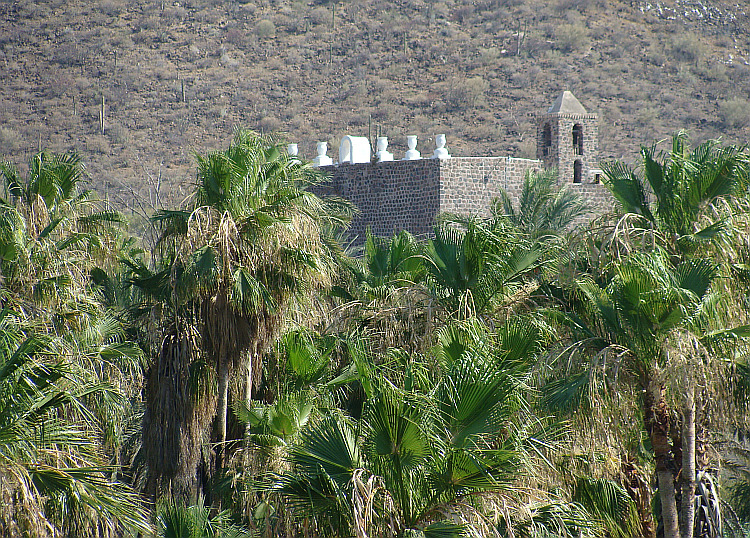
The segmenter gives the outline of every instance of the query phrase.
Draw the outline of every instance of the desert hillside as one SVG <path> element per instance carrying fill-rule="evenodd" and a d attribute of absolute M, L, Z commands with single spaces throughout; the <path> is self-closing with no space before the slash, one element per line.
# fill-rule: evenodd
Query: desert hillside
<path fill-rule="evenodd" d="M 534 114 L 546 110 L 561 89 L 571 89 L 589 111 L 599 113 L 601 158 L 632 158 L 640 145 L 686 128 L 695 141 L 720 136 L 727 142 L 745 143 L 750 132 L 750 19 L 746 5 L 726 1 L 476 0 L 352 0 L 348 1 L 216 0 L 147 1 L 143 0 L 5 0 L 0 7 L 0 156 L 21 163 L 40 146 L 59 151 L 75 148 L 84 155 L 94 186 L 119 203 L 144 207 L 178 202 L 187 192 L 194 173 L 193 154 L 225 146 L 235 126 L 286 133 L 305 157 L 313 158 L 315 141 L 328 140 L 333 154 L 343 134 L 388 134 L 394 154 L 403 154 L 406 134 L 418 134 L 423 153 L 432 151 L 434 134 L 445 132 L 453 155 L 497 155 L 534 156 Z M 104 100 L 104 129 L 99 121 Z"/>

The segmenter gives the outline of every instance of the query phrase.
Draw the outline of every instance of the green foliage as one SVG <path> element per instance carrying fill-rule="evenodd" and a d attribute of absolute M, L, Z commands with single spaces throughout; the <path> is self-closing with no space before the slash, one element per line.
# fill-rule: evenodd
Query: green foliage
<path fill-rule="evenodd" d="M 623 537 L 640 535 L 650 493 L 648 480 L 575 478 L 575 483 L 556 474 L 557 449 L 564 436 L 592 434 L 564 429 L 561 416 L 603 429 L 622 444 L 600 468 L 591 463 L 591 476 L 628 474 L 611 465 L 618 455 L 649 451 L 640 434 L 620 439 L 644 422 L 644 414 L 634 411 L 627 426 L 599 418 L 629 413 L 647 375 L 672 364 L 674 339 L 688 336 L 705 363 L 715 355 L 734 363 L 731 387 L 748 388 L 744 345 L 749 325 L 720 326 L 729 301 L 718 288 L 728 275 L 744 275 L 745 258 L 738 256 L 729 270 L 708 256 L 691 256 L 717 240 L 736 241 L 717 202 L 746 195 L 748 164 L 745 151 L 711 142 L 690 151 L 679 134 L 668 157 L 644 148 L 642 171 L 612 163 L 607 180 L 626 210 L 634 212 L 643 235 L 662 233 L 665 247 L 616 251 L 616 239 L 586 235 L 586 247 L 604 259 L 599 266 L 577 253 L 566 253 L 572 274 L 556 279 L 563 242 L 554 237 L 580 213 L 579 201 L 554 187 L 553 174 L 529 174 L 517 209 L 505 198 L 486 221 L 444 216 L 431 239 L 421 242 L 404 231 L 387 239 L 367 236 L 362 259 L 347 259 L 339 242 L 351 209 L 343 202 L 315 197 L 305 189 L 323 179 L 316 170 L 286 155 L 275 138 L 239 130 L 228 149 L 199 156 L 196 191 L 183 209 L 158 212 L 153 218 L 163 233 L 153 260 L 144 260 L 132 241 L 118 234 L 119 214 L 89 205 L 90 197 L 76 188 L 85 171 L 75 156 L 36 155 L 26 178 L 8 164 L 2 170 L 9 199 L 0 201 L 0 267 L 4 276 L 0 320 L 0 497 L 11 500 L 0 508 L 0 528 L 64 535 L 149 533 L 148 515 L 127 480 L 142 485 L 148 495 L 183 497 L 191 507 L 161 499 L 154 514 L 158 536 L 249 536 L 239 522 L 258 524 L 266 534 L 357 535 L 448 537 L 479 535 Z M 715 531 L 721 526 L 716 489 L 708 475 L 700 475 L 698 520 Z M 342 284 L 335 297 L 320 295 L 297 312 L 291 309 L 335 281 Z M 208 492 L 224 510 L 202 506 L 200 491 Z M 742 510 L 743 488 L 735 487 L 736 506 Z M 621 381 L 633 382 L 634 390 L 618 390 Z"/>
<path fill-rule="evenodd" d="M 362 294 L 364 299 L 380 298 L 384 299 L 399 288 L 420 283 L 425 279 L 425 271 L 424 262 L 422 257 L 423 245 L 417 242 L 412 235 L 405 231 L 400 232 L 389 239 L 375 237 L 368 231 L 366 237 L 361 267 L 355 264 L 352 268 L 356 282 L 359 288 L 358 294 Z"/>
<path fill-rule="evenodd" d="M 452 312 L 457 312 L 461 309 L 471 312 L 481 313 L 491 309 L 540 271 L 543 265 L 541 244 L 532 242 L 509 229 L 495 228 L 469 221 L 464 231 L 449 222 L 435 227 L 435 238 L 428 242 L 425 251 L 425 263 L 429 276 L 428 283 L 434 295 Z"/>
<path fill-rule="evenodd" d="M 249 440 L 260 447 L 269 447 L 285 445 L 296 437 L 309 420 L 316 401 L 309 395 L 302 393 L 293 393 L 283 396 L 272 404 L 248 409 L 246 401 L 235 406 L 235 412 L 239 420 L 249 425 Z"/>
<path fill-rule="evenodd" d="M 341 534 L 357 520 L 350 508 L 361 493 L 353 484 L 371 477 L 383 486 L 370 492 L 374 497 L 368 501 L 382 508 L 373 524 L 384 524 L 388 517 L 397 517 L 399 534 L 422 532 L 426 535 L 461 535 L 463 527 L 440 521 L 435 515 L 435 507 L 451 505 L 468 496 L 492 491 L 512 493 L 517 472 L 549 448 L 554 432 L 528 414 L 524 391 L 537 345 L 501 336 L 508 350 L 488 355 L 488 348 L 468 346 L 455 359 L 430 390 L 424 392 L 408 384 L 398 386 L 378 374 L 371 376 L 372 392 L 368 394 L 362 418 L 353 425 L 346 419 L 333 415 L 304 430 L 298 445 L 292 448 L 290 458 L 291 471 L 278 477 L 272 489 L 305 513 L 323 514 L 326 521 L 335 521 Z M 502 333 L 513 334 L 514 330 L 507 326 Z"/>
<path fill-rule="evenodd" d="M 39 536 L 50 526 L 67 535 L 92 532 L 94 528 L 121 529 L 144 532 L 149 530 L 148 518 L 137 494 L 124 484 L 111 477 L 112 468 L 107 464 L 98 439 L 102 432 L 97 430 L 97 400 L 116 402 L 119 395 L 115 390 L 105 385 L 89 381 L 65 352 L 64 342 L 39 334 L 24 334 L 20 317 L 6 309 L 0 315 L 0 491 L 14 499 L 16 494 L 24 495 L 25 502 L 11 504 L 0 510 L 0 521 L 7 530 L 26 524 Z M 86 347 L 82 339 L 77 344 Z"/>
<path fill-rule="evenodd" d="M 526 233 L 535 238 L 551 234 L 556 235 L 560 234 L 572 225 L 576 218 L 583 216 L 587 211 L 587 206 L 584 200 L 567 186 L 557 187 L 557 173 L 553 170 L 547 170 L 540 172 L 529 170 L 525 176 L 519 200 L 518 209 L 514 208 L 510 198 L 503 189 L 500 193 L 500 198 L 495 200 L 493 204 L 493 216 L 498 217 L 502 216 Z"/>
<path fill-rule="evenodd" d="M 606 347 L 614 344 L 630 350 L 636 371 L 643 372 L 655 366 L 663 366 L 666 359 L 662 345 L 670 331 L 683 329 L 695 331 L 699 336 L 705 328 L 701 322 L 704 310 L 710 307 L 712 298 L 708 290 L 716 277 L 716 267 L 707 260 L 686 261 L 673 268 L 663 253 L 656 252 L 651 254 L 635 254 L 615 268 L 615 275 L 605 287 L 601 287 L 589 279 L 580 281 L 577 286 L 585 299 L 594 323 L 591 331 L 602 339 L 592 342 Z"/>
<path fill-rule="evenodd" d="M 641 150 L 642 171 L 637 171 L 622 162 L 604 163 L 605 183 L 626 212 L 639 215 L 666 235 L 669 242 L 680 252 L 685 254 L 695 251 L 697 244 L 713 239 L 724 232 L 725 222 L 710 215 L 710 205 L 718 200 L 744 195 L 750 183 L 750 158 L 744 148 L 732 146 L 721 146 L 719 141 L 709 140 L 690 150 L 685 133 L 678 133 L 672 137 L 670 153 L 658 153 L 655 145 Z M 653 199 L 646 194 L 651 191 Z"/>
<path fill-rule="evenodd" d="M 640 522 L 635 503 L 624 488 L 615 482 L 604 479 L 594 479 L 586 477 L 579 477 L 575 484 L 572 500 L 580 505 L 602 522 L 602 526 L 607 529 L 608 535 L 614 538 L 627 538 L 639 536 L 641 532 Z"/>
<path fill-rule="evenodd" d="M 157 511 L 157 537 L 162 538 L 249 538 L 254 535 L 248 530 L 236 525 L 232 524 L 229 511 L 223 511 L 211 517 L 209 508 L 203 505 L 201 498 L 199 504 L 185 507 L 167 503 L 160 506 Z"/>
<path fill-rule="evenodd" d="M 746 523 L 750 522 L 750 482 L 746 481 L 738 481 L 731 485 L 730 490 L 729 498 L 735 512 L 740 521 Z"/>
<path fill-rule="evenodd" d="M 272 21 L 267 19 L 259 20 L 254 29 L 254 33 L 261 39 L 272 37 L 275 35 L 276 30 L 275 26 Z"/>
<path fill-rule="evenodd" d="M 578 537 L 591 538 L 603 536 L 603 530 L 598 522 L 581 506 L 575 503 L 567 503 L 558 501 L 533 503 L 525 507 L 523 517 L 512 527 L 515 535 L 524 538 L 573 538 Z M 507 522 L 500 526 L 501 532 L 507 530 Z"/>
<path fill-rule="evenodd" d="M 554 32 L 555 42 L 555 47 L 566 53 L 582 52 L 590 46 L 590 40 L 587 28 L 579 23 L 574 24 L 561 24 L 556 27 Z"/>

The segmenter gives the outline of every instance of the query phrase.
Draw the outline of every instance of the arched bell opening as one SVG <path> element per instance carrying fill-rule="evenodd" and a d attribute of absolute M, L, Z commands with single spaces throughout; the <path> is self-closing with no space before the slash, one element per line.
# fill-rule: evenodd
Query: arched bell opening
<path fill-rule="evenodd" d="M 584 151 L 584 147 L 583 140 L 584 142 L 583 132 L 583 128 L 581 124 L 574 124 L 572 131 L 572 138 L 573 148 L 575 155 L 583 155 Z"/>

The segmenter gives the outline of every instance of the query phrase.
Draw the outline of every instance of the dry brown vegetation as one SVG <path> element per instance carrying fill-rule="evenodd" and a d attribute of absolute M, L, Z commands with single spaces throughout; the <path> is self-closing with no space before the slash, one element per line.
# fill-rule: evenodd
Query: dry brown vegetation
<path fill-rule="evenodd" d="M 182 199 L 195 172 L 191 153 L 225 146 L 234 126 L 287 132 L 305 157 L 313 158 L 315 141 L 328 139 L 334 149 L 343 134 L 367 134 L 370 121 L 391 137 L 390 151 L 403 154 L 406 134 L 419 134 L 422 153 L 432 151 L 434 134 L 445 132 L 454 155 L 534 155 L 534 114 L 546 109 L 561 89 L 571 89 L 591 112 L 599 113 L 601 157 L 631 158 L 641 145 L 686 128 L 696 141 L 721 135 L 726 142 L 745 143 L 750 131 L 750 19 L 735 2 L 664 1 L 651 8 L 639 1 L 559 0 L 550 3 L 537 0 L 354 0 L 339 2 L 279 0 L 190 0 L 168 1 L 124 0 L 13 0 L 0 3 L 0 155 L 20 163 L 40 145 L 58 151 L 77 148 L 88 164 L 95 187 L 117 201 L 133 206 L 137 194 L 146 205 Z M 102 95 L 105 101 L 105 129 L 102 135 L 99 120 Z"/>

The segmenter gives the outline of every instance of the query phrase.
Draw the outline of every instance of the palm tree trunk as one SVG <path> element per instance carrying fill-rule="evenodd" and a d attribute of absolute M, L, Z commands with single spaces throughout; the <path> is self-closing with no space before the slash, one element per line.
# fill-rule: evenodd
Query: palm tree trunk
<path fill-rule="evenodd" d="M 218 412 L 217 420 L 218 436 L 218 444 L 216 454 L 216 470 L 222 469 L 224 465 L 224 458 L 227 433 L 228 392 L 229 364 L 229 360 L 225 359 L 220 361 L 218 372 L 218 400 L 217 404 Z"/>
<path fill-rule="evenodd" d="M 672 474 L 669 469 L 660 469 L 657 462 L 657 474 L 662 512 L 662 516 L 664 528 L 664 538 L 680 538 L 678 523 L 674 482 Z"/>
<path fill-rule="evenodd" d="M 682 538 L 693 538 L 695 508 L 693 499 L 695 495 L 696 484 L 695 480 L 696 474 L 696 441 L 694 388 L 690 385 L 687 390 L 686 398 L 682 413 L 682 470 L 681 475 L 682 497 L 680 519 L 680 530 Z"/>
<path fill-rule="evenodd" d="M 644 401 L 644 406 L 646 427 L 651 439 L 655 459 L 664 528 L 664 538 L 680 538 L 673 473 L 669 469 L 670 454 L 669 431 L 670 423 L 669 408 L 665 400 L 664 386 L 659 382 L 651 378 L 648 383 Z"/>

